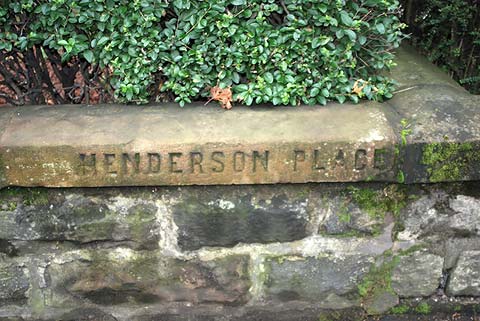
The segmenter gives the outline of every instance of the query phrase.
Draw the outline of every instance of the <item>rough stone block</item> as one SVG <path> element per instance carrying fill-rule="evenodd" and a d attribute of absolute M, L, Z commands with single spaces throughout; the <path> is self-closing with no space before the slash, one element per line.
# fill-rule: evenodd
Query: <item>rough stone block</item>
<path fill-rule="evenodd" d="M 323 210 L 325 214 L 322 221 L 320 222 L 319 233 L 335 235 L 350 233 L 365 234 L 374 234 L 380 231 L 382 226 L 384 223 L 384 217 L 378 217 L 371 215 L 364 210 L 363 210 L 349 198 L 340 196 L 337 196 L 330 198 L 323 204 L 324 208 Z M 385 216 L 387 213 L 383 213 Z"/>
<path fill-rule="evenodd" d="M 36 195 L 36 199 L 30 200 L 24 195 L 17 195 L 4 198 L 3 204 L 11 204 L 11 208 L 0 210 L 0 239 L 11 240 L 25 240 L 68 241 L 82 243 L 88 243 L 96 241 L 112 242 L 129 241 L 137 248 L 145 248 L 149 249 L 158 247 L 159 235 L 158 231 L 159 227 L 156 218 L 158 210 L 154 203 L 135 199 L 118 198 L 111 200 L 105 197 L 101 198 L 73 193 L 57 193 L 53 191 L 42 191 L 40 196 Z"/>
<path fill-rule="evenodd" d="M 60 316 L 58 319 L 64 321 L 117 321 L 117 319 L 111 315 L 106 313 L 99 309 L 93 308 L 78 308 L 80 309 L 75 309 Z"/>
<path fill-rule="evenodd" d="M 461 195 L 457 195 L 455 198 L 451 198 L 449 203 L 450 207 L 456 213 L 450 219 L 450 224 L 451 228 L 455 230 L 459 234 L 466 236 L 471 236 L 475 235 L 480 236 L 480 199 L 468 196 Z"/>
<path fill-rule="evenodd" d="M 268 298 L 285 302 L 297 300 L 303 301 L 318 302 L 322 307 L 335 309 L 347 303 L 351 298 L 355 299 L 358 293 L 357 284 L 361 277 L 367 273 L 373 261 L 372 257 L 360 255 L 351 255 L 340 257 L 328 256 L 324 257 L 314 258 L 281 257 L 268 259 L 266 263 L 267 278 L 266 285 L 266 290 Z"/>
<path fill-rule="evenodd" d="M 248 298 L 248 291 L 250 284 L 248 274 L 248 258 L 244 256 L 232 256 L 212 261 L 205 262 L 163 258 L 149 251 L 134 251 L 123 248 L 113 250 L 84 252 L 73 254 L 74 258 L 65 257 L 56 259 L 56 263 L 51 265 L 47 271 L 52 281 L 52 286 L 59 296 L 82 298 L 101 305 L 115 305 L 129 302 L 140 304 L 163 302 L 217 303 L 228 305 L 234 305 L 244 303 Z M 61 300 L 55 304 L 63 305 Z"/>
<path fill-rule="evenodd" d="M 454 296 L 480 296 L 480 251 L 466 251 L 460 256 L 456 266 L 452 272 L 447 287 L 447 294 Z"/>
<path fill-rule="evenodd" d="M 399 257 L 399 260 L 392 272 L 392 279 L 391 281 L 393 290 L 401 297 L 426 297 L 432 295 L 439 288 L 442 275 L 444 261 L 442 257 L 424 252 L 418 251 L 408 255 Z"/>
<path fill-rule="evenodd" d="M 188 193 L 188 197 L 183 197 L 182 201 L 174 206 L 172 210 L 175 223 L 178 227 L 178 245 L 185 250 L 195 250 L 205 246 L 231 246 L 241 243 L 253 243 L 286 242 L 302 239 L 308 235 L 309 220 L 307 200 L 304 195 L 300 195 L 289 190 L 281 190 L 276 193 L 262 191 L 262 188 L 255 190 L 249 188 L 244 190 L 227 191 L 220 189 L 212 189 L 208 192 L 204 190 Z"/>
<path fill-rule="evenodd" d="M 404 229 L 398 235 L 398 240 L 417 240 L 427 236 L 437 234 L 446 237 L 474 237 L 480 235 L 480 199 L 471 196 L 457 195 L 453 197 L 444 192 L 434 192 L 422 197 L 409 205 L 407 209 L 402 213 L 401 218 Z"/>
<path fill-rule="evenodd" d="M 27 292 L 30 287 L 30 282 L 29 278 L 25 272 L 24 267 L 14 262 L 4 259 L 0 255 L 0 306 L 4 303 L 15 301 L 24 300 L 27 296 Z"/>
<path fill-rule="evenodd" d="M 388 290 L 384 290 L 369 298 L 363 304 L 365 309 L 369 315 L 379 315 L 388 312 L 390 309 L 399 304 L 399 297 L 395 294 Z"/>
<path fill-rule="evenodd" d="M 454 268 L 463 252 L 474 251 L 480 249 L 480 237 L 472 237 L 470 238 L 455 238 L 446 240 L 444 245 L 445 251 L 445 257 L 444 270 L 450 270 Z"/>

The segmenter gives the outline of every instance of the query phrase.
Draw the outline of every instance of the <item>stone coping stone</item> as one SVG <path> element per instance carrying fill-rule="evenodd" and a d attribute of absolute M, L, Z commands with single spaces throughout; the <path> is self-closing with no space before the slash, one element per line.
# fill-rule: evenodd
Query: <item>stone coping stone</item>
<path fill-rule="evenodd" d="M 326 106 L 276 107 L 266 106 L 243 107 L 239 106 L 228 112 L 213 104 L 206 106 L 195 103 L 180 109 L 176 104 L 137 106 L 113 105 L 81 106 L 77 105 L 5 107 L 0 108 L 0 186 L 35 186 L 58 187 L 188 185 L 261 184 L 287 183 L 380 181 L 414 183 L 474 180 L 480 179 L 480 97 L 469 94 L 452 80 L 409 47 L 404 47 L 398 50 L 397 66 L 390 75 L 398 82 L 398 89 L 393 99 L 383 103 L 365 101 L 356 105 L 331 103 Z"/>

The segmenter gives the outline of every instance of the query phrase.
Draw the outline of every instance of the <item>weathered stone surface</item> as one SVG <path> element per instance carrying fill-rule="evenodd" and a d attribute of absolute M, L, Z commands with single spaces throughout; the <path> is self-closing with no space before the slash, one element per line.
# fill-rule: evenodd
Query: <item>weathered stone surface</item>
<path fill-rule="evenodd" d="M 324 181 L 359 181 L 373 176 L 386 179 L 394 177 L 392 158 L 383 159 L 384 154 L 393 155 L 394 133 L 389 126 L 380 104 L 372 103 L 367 107 L 333 105 L 326 108 L 304 107 L 300 109 L 282 108 L 238 108 L 233 112 L 201 107 L 197 105 L 181 109 L 173 105 L 158 107 L 97 106 L 86 109 L 72 106 L 17 108 L 0 140 L 0 150 L 8 183 L 13 185 L 32 186 L 70 186 L 236 184 Z"/>
<path fill-rule="evenodd" d="M 151 252 L 140 252 L 119 248 L 112 251 L 97 251 L 74 253 L 72 258 L 65 257 L 56 259 L 47 271 L 52 283 L 53 288 L 60 294 L 59 299 L 54 305 L 62 305 L 73 297 L 80 297 L 101 305 L 115 305 L 129 302 L 140 304 L 159 302 L 173 302 L 178 301 L 196 303 L 219 303 L 229 305 L 244 303 L 248 297 L 248 289 L 250 285 L 247 272 L 248 264 L 248 258 L 243 256 L 232 256 L 209 262 L 187 261 L 159 257 Z"/>
<path fill-rule="evenodd" d="M 65 321 L 116 321 L 118 320 L 114 317 L 98 309 L 92 308 L 83 308 L 85 309 L 79 308 L 81 309 L 76 309 L 64 314 L 60 318 L 60 320 Z"/>
<path fill-rule="evenodd" d="M 407 144 L 401 147 L 401 156 L 399 163 L 407 183 L 460 181 L 465 180 L 480 180 L 480 168 L 478 164 L 480 160 L 480 126 L 479 99 L 469 95 L 462 90 L 447 85 L 443 86 L 424 84 L 423 85 L 413 86 L 412 89 L 397 95 L 389 102 L 395 110 L 396 121 L 392 120 L 393 125 L 397 124 L 397 131 L 402 132 L 401 118 L 407 121 L 408 127 L 406 137 Z"/>
<path fill-rule="evenodd" d="M 347 104 L 296 108 L 257 106 L 253 108 L 237 107 L 229 112 L 216 108 L 205 108 L 196 103 L 182 109 L 173 104 L 158 106 L 55 106 L 3 107 L 0 111 L 0 187 L 5 185 L 62 187 L 81 186 L 195 185 L 364 181 L 376 180 L 381 181 L 436 182 L 480 179 L 480 99 L 467 93 L 444 74 L 409 49 L 401 49 L 399 53 L 398 66 L 390 75 L 400 83 L 398 93 L 387 103 L 365 102 L 355 106 Z M 402 128 L 403 118 L 409 124 L 408 129 Z"/>
<path fill-rule="evenodd" d="M 146 314 L 132 316 L 129 320 L 136 321 L 301 321 L 358 321 L 365 313 L 359 308 L 352 308 L 340 310 L 328 310 L 320 308 L 314 304 L 288 303 L 289 304 L 258 306 L 247 306 L 239 309 L 226 307 L 213 309 L 212 307 L 184 307 L 173 309 L 170 311 L 156 313 L 150 309 Z"/>
<path fill-rule="evenodd" d="M 395 113 L 388 115 L 392 125 L 396 128 L 396 132 L 401 133 L 403 129 L 409 131 L 405 136 L 407 144 L 399 149 L 403 155 L 399 163 L 405 176 L 405 181 L 411 183 L 420 182 L 433 182 L 471 180 L 480 180 L 480 169 L 478 165 L 480 158 L 480 98 L 470 94 L 443 71 L 434 67 L 423 57 L 418 55 L 413 48 L 405 47 L 398 52 L 397 61 L 398 65 L 389 75 L 399 83 L 398 93 L 387 103 L 393 107 Z M 402 119 L 408 123 L 408 128 L 402 128 Z"/>
<path fill-rule="evenodd" d="M 402 48 L 396 52 L 396 61 L 397 65 L 389 75 L 391 77 L 398 83 L 399 90 L 404 90 L 416 86 L 435 85 L 448 86 L 457 89 L 466 93 L 466 90 L 450 77 L 450 75 L 439 68 L 432 68 L 432 64 L 424 57 L 418 54 L 418 53 L 414 47 L 407 45 L 402 45 Z"/>
<path fill-rule="evenodd" d="M 480 199 L 475 199 L 477 198 L 461 195 L 457 195 L 456 198 L 450 199 L 450 208 L 455 211 L 455 215 L 450 219 L 450 226 L 459 233 L 464 236 L 469 235 L 475 235 L 480 236 Z"/>
<path fill-rule="evenodd" d="M 382 314 L 389 311 L 390 309 L 399 304 L 399 297 L 395 294 L 388 290 L 384 290 L 371 297 L 364 303 L 364 307 L 366 311 L 369 315 L 377 315 Z"/>
<path fill-rule="evenodd" d="M 447 286 L 447 294 L 454 296 L 480 296 L 480 251 L 467 251 L 462 254 L 459 259 L 457 265 L 453 270 Z"/>
<path fill-rule="evenodd" d="M 20 268 L 13 271 L 29 282 L 24 293 L 0 303 L 0 317 L 22 316 L 26 320 L 60 320 L 77 317 L 123 321 L 138 320 L 240 321 L 319 320 L 323 309 L 332 309 L 335 315 L 341 309 L 361 309 L 373 314 L 385 310 L 397 303 L 396 290 L 402 298 L 402 305 L 409 298 L 426 295 L 456 305 L 456 298 L 439 296 L 447 284 L 446 295 L 453 296 L 449 289 L 454 283 L 476 285 L 477 255 L 480 238 L 475 230 L 480 184 L 476 183 L 402 186 L 375 183 L 361 184 L 329 184 L 234 186 L 78 189 L 5 189 L 0 192 L 0 207 L 3 213 L 0 219 L 0 249 L 7 265 Z M 328 215 L 341 214 L 342 200 L 352 200 L 346 206 L 361 217 L 363 211 L 402 208 L 398 216 L 387 216 L 381 234 L 349 233 L 370 225 L 346 226 L 345 234 L 322 234 Z M 207 239 L 207 225 L 200 214 L 213 212 L 225 222 L 209 233 L 219 233 L 218 244 L 193 251 L 186 251 L 185 243 L 181 247 L 182 232 L 187 230 L 179 218 L 187 206 L 193 206 L 188 215 L 201 217 L 197 220 L 191 219 L 189 230 Z M 257 236 L 250 230 L 256 224 L 243 222 L 251 210 L 267 222 L 258 225 L 258 231 L 273 238 L 253 241 L 265 236 Z M 235 235 L 235 226 L 250 238 L 235 246 L 227 242 L 229 233 Z M 94 225 L 106 221 L 115 227 L 105 235 L 105 229 L 84 228 L 89 221 Z M 32 239 L 20 240 L 13 231 L 17 229 L 31 233 Z M 394 238 L 403 226 L 410 236 L 403 241 Z M 472 301 L 472 287 L 465 286 L 467 302 L 479 303 L 478 298 Z M 287 234 L 293 231 L 292 242 L 279 234 L 283 228 Z M 27 218 L 35 217 L 35 224 L 23 225 Z M 130 225 L 128 219 L 131 215 L 133 222 L 144 222 L 139 225 Z M 85 208 L 94 208 L 89 214 L 84 216 Z M 47 238 L 47 229 L 53 229 L 51 238 Z M 79 218 L 73 219 L 69 212 L 76 212 Z M 68 224 L 78 226 L 77 230 L 68 229 Z M 340 320 L 349 320 L 342 314 L 338 314 Z M 56 213 L 54 217 L 47 212 L 49 208 Z M 273 236 L 284 239 L 274 243 Z M 384 194 L 386 199 L 375 197 Z"/>
<path fill-rule="evenodd" d="M 421 251 L 417 251 L 406 256 L 400 256 L 397 264 L 392 272 L 392 279 L 391 281 L 393 290 L 401 297 L 426 297 L 432 295 L 439 288 L 442 275 L 444 261 L 442 257 Z"/>
<path fill-rule="evenodd" d="M 337 257 L 303 258 L 287 257 L 273 258 L 268 260 L 266 269 L 268 277 L 266 282 L 267 290 L 267 294 L 270 299 L 282 301 L 292 301 L 296 300 L 317 302 L 322 305 L 327 303 L 325 301 L 332 294 L 336 295 L 337 300 L 332 300 L 327 308 L 337 308 L 348 301 L 348 296 L 355 298 L 357 294 L 357 282 L 364 274 L 368 273 L 371 264 L 373 260 L 371 257 L 359 255 L 350 255 L 352 256 Z"/>
<path fill-rule="evenodd" d="M 358 233 L 373 234 L 379 232 L 384 222 L 384 217 L 376 217 L 371 215 L 361 208 L 349 198 L 342 196 L 339 196 L 329 199 L 324 206 L 325 215 L 320 223 L 320 233 L 335 235 L 339 234 Z M 388 213 L 384 213 L 385 216 Z"/>
<path fill-rule="evenodd" d="M 241 191 L 227 190 L 221 188 L 215 189 L 195 191 L 187 196 L 182 197 L 182 201 L 175 205 L 172 210 L 175 223 L 178 228 L 178 243 L 183 250 L 194 250 L 206 246 L 231 246 L 241 243 L 253 243 L 286 242 L 302 239 L 308 235 L 309 216 L 308 211 L 308 200 L 306 196 L 291 189 L 279 190 L 275 193 L 260 187 L 255 190 L 248 188 Z"/>
<path fill-rule="evenodd" d="M 0 239 L 0 255 L 4 254 L 10 257 L 14 256 L 17 254 L 17 250 L 14 245 L 10 241 L 6 240 Z"/>
<path fill-rule="evenodd" d="M 197 314 L 187 311 L 180 311 L 177 313 L 164 313 L 149 315 L 142 315 L 133 317 L 132 321 L 198 321 L 220 321 L 221 319 L 212 314 L 209 315 Z M 224 319 L 227 320 L 229 319 Z"/>
<path fill-rule="evenodd" d="M 113 199 L 92 197 L 73 193 L 66 195 L 43 191 L 37 195 L 31 196 L 26 192 L 11 196 L 4 204 L 0 210 L 0 239 L 13 240 L 45 240 L 68 241 L 86 243 L 97 241 L 132 241 L 137 248 L 158 248 L 159 234 L 159 227 L 156 220 L 157 208 L 154 203 L 142 200 L 118 197 Z"/>
<path fill-rule="evenodd" d="M 464 237 L 460 238 L 454 238 L 446 240 L 444 246 L 445 255 L 444 270 L 450 270 L 456 266 L 459 258 L 464 252 L 470 251 L 474 251 L 480 249 L 480 237 Z"/>
<path fill-rule="evenodd" d="M 29 279 L 25 272 L 24 267 L 16 263 L 2 258 L 0 253 L 0 306 L 7 302 L 16 301 L 26 299 L 26 294 L 30 286 Z"/>
<path fill-rule="evenodd" d="M 442 237 L 455 237 L 480 236 L 480 198 L 470 196 L 458 195 L 451 197 L 444 192 L 433 191 L 433 192 L 420 198 L 414 202 L 408 205 L 408 208 L 402 212 L 401 218 L 404 229 L 396 236 L 400 240 L 414 240 L 434 235 L 442 235 Z"/>

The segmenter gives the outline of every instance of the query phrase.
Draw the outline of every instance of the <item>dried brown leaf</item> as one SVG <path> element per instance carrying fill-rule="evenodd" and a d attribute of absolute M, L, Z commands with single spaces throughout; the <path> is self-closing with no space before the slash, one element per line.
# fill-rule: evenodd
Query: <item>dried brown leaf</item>
<path fill-rule="evenodd" d="M 214 100 L 219 102 L 222 108 L 226 109 L 230 109 L 234 106 L 232 106 L 233 98 L 233 94 L 231 90 L 231 86 L 223 89 L 218 86 L 215 86 L 210 89 L 210 97 L 211 97 L 209 101 Z"/>

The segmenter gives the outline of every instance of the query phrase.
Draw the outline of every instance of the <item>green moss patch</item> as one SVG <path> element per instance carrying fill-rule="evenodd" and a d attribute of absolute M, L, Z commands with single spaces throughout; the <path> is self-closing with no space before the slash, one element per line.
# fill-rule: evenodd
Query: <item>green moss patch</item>
<path fill-rule="evenodd" d="M 401 209 L 405 207 L 407 198 L 404 188 L 396 185 L 390 185 L 382 189 L 378 190 L 369 188 L 358 188 L 352 186 L 348 188 L 348 193 L 352 200 L 357 203 L 360 208 L 365 211 L 373 218 L 378 218 L 383 219 L 386 213 L 391 213 L 397 216 Z"/>
<path fill-rule="evenodd" d="M 4 189 L 0 191 L 0 205 L 4 204 L 8 204 L 9 210 L 15 210 L 18 202 L 26 206 L 40 206 L 49 204 L 48 193 L 46 189 L 42 188 L 26 188 L 10 187 Z"/>
<path fill-rule="evenodd" d="M 422 164 L 427 165 L 427 172 L 430 183 L 431 182 L 455 181 L 464 179 L 469 173 L 471 166 L 480 162 L 480 152 L 479 147 L 472 143 L 434 143 L 426 145 L 423 149 Z"/>
<path fill-rule="evenodd" d="M 362 298 L 367 299 L 374 296 L 379 292 L 388 291 L 392 293 L 395 293 L 391 285 L 391 278 L 392 272 L 394 268 L 398 263 L 398 257 L 390 255 L 386 255 L 382 264 L 378 266 L 374 264 L 367 275 L 363 278 L 362 282 L 358 285 L 358 289 L 359 293 Z"/>

